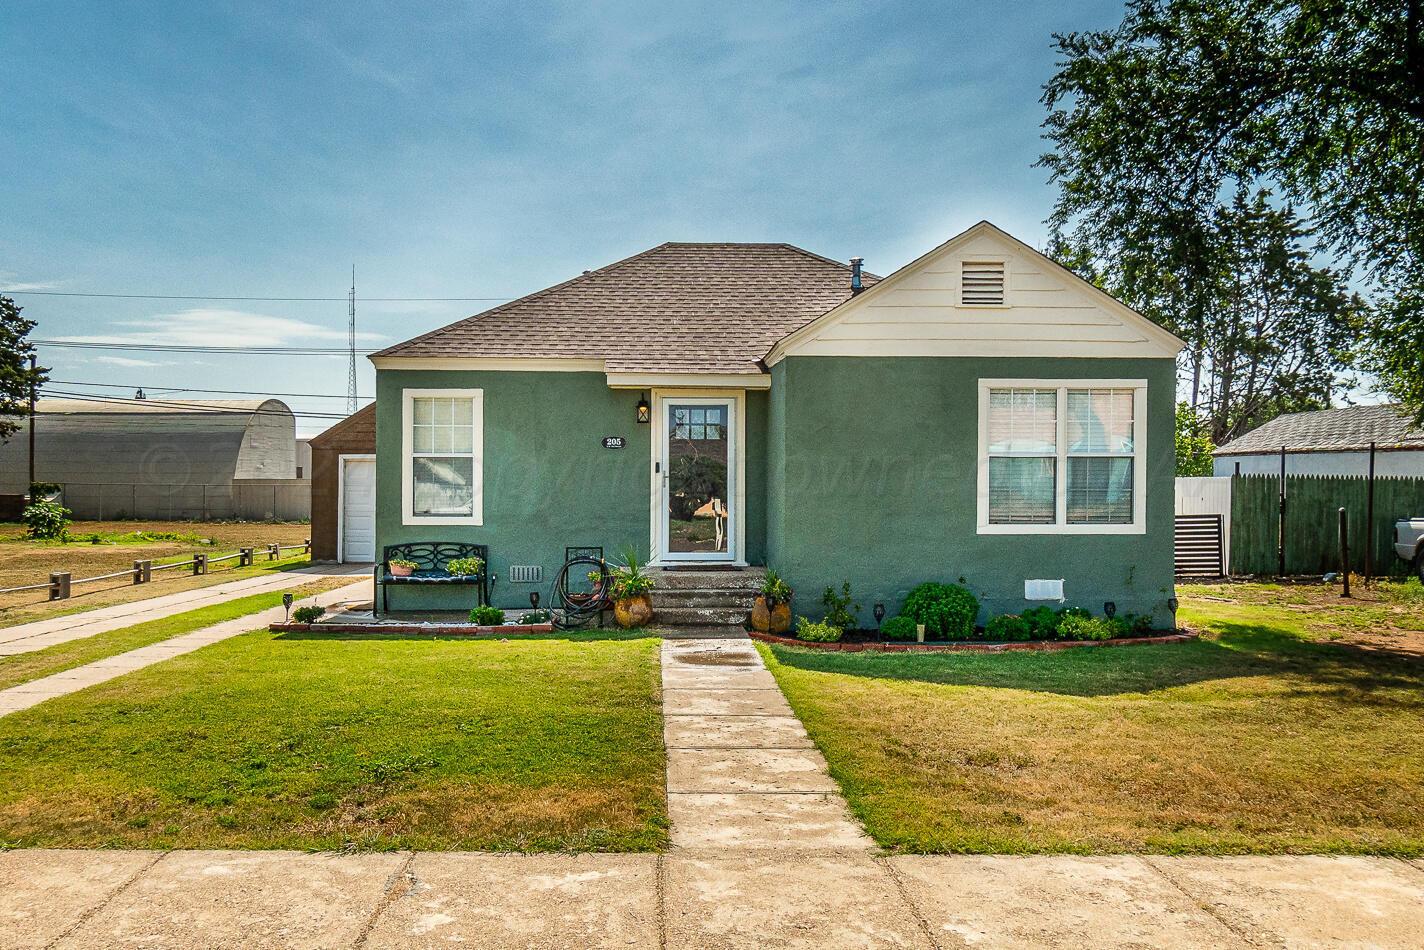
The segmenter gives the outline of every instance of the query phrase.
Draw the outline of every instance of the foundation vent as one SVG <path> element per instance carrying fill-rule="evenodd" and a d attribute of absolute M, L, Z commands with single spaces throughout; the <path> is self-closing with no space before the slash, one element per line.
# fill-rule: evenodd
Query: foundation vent
<path fill-rule="evenodd" d="M 542 566 L 536 565 L 510 565 L 509 570 L 509 582 L 514 583 L 541 583 L 543 579 Z"/>

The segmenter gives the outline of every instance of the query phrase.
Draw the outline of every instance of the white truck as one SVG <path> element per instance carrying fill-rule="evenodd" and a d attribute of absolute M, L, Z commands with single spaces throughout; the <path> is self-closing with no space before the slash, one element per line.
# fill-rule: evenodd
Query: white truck
<path fill-rule="evenodd" d="M 1411 563 L 1415 573 L 1424 584 L 1424 518 L 1399 519 L 1394 528 L 1394 549 L 1399 557 Z"/>

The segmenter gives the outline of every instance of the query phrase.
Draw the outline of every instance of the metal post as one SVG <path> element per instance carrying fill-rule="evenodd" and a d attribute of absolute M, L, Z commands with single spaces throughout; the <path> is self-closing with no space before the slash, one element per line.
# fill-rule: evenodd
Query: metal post
<path fill-rule="evenodd" d="M 1280 453 L 1279 501 L 1278 538 L 1278 576 L 1284 577 L 1286 573 L 1286 524 L 1287 502 L 1286 448 L 1282 446 Z"/>
<path fill-rule="evenodd" d="M 36 500 L 33 496 L 33 488 L 36 478 L 35 451 L 36 443 L 35 433 L 37 396 L 35 379 L 36 375 L 36 356 L 32 353 L 29 358 L 29 369 L 31 374 L 29 396 L 28 466 L 29 486 L 26 491 L 31 495 L 31 504 Z"/>
<path fill-rule="evenodd" d="M 50 601 L 70 598 L 71 572 L 55 572 L 50 575 L 49 597 Z"/>
<path fill-rule="evenodd" d="M 1338 529 L 1341 571 L 1343 582 L 1343 588 L 1341 597 L 1350 598 L 1350 566 L 1348 546 L 1348 516 L 1346 507 L 1339 507 L 1338 512 L 1339 525 Z"/>
<path fill-rule="evenodd" d="M 1374 513 L 1376 444 L 1373 440 L 1370 444 L 1367 487 L 1364 565 L 1364 577 L 1367 584 L 1371 583 L 1373 576 L 1373 559 L 1376 529 Z"/>

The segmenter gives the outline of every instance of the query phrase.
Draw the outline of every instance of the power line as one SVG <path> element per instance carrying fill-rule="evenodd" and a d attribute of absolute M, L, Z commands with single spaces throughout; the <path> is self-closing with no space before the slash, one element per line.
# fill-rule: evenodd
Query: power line
<path fill-rule="evenodd" d="M 348 355 L 347 347 L 301 347 L 200 345 L 112 342 L 99 342 L 37 339 L 32 341 L 36 345 L 69 348 L 112 350 L 125 350 L 180 353 L 221 353 L 275 355 Z M 362 351 L 363 355 L 375 351 Z"/>
<path fill-rule="evenodd" d="M 220 395 L 243 395 L 300 398 L 347 399 L 344 394 L 292 393 L 283 393 L 259 391 L 245 391 L 163 386 L 141 386 L 150 392 L 215 394 Z M 49 383 L 60 385 L 74 385 L 99 388 L 133 390 L 140 387 L 133 385 L 50 379 Z M 373 397 L 362 397 L 368 399 Z"/>
<path fill-rule="evenodd" d="M 139 403 L 146 407 L 181 410 L 199 414 L 244 414 L 284 416 L 288 413 L 260 408 L 253 409 L 215 406 L 209 404 L 180 401 L 147 399 L 139 400 L 61 390 L 45 389 L 42 394 L 104 404 L 129 406 L 139 408 Z M 313 418 L 344 419 L 348 415 L 343 413 L 298 412 L 289 409 L 290 414 Z"/>
<path fill-rule="evenodd" d="M 181 295 L 63 292 L 53 291 L 0 289 L 0 294 L 13 295 L 18 294 L 63 297 L 121 299 L 217 301 L 281 302 L 345 302 L 347 297 L 291 297 L 257 296 Z M 499 302 L 517 299 L 512 297 L 366 297 L 361 299 L 367 302 Z"/>

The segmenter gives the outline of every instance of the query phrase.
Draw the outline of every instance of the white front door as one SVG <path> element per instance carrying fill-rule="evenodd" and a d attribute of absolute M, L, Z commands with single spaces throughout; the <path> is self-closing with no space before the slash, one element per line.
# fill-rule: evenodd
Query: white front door
<path fill-rule="evenodd" d="M 341 457 L 340 500 L 340 559 L 344 562 L 371 562 L 375 560 L 375 506 L 376 496 L 375 459 L 370 457 Z"/>
<path fill-rule="evenodd" d="M 730 397 L 682 397 L 669 393 L 658 400 L 659 469 L 661 490 L 657 513 L 658 543 L 656 547 L 659 562 L 704 561 L 734 561 L 739 550 L 737 499 L 739 492 L 737 399 Z"/>

